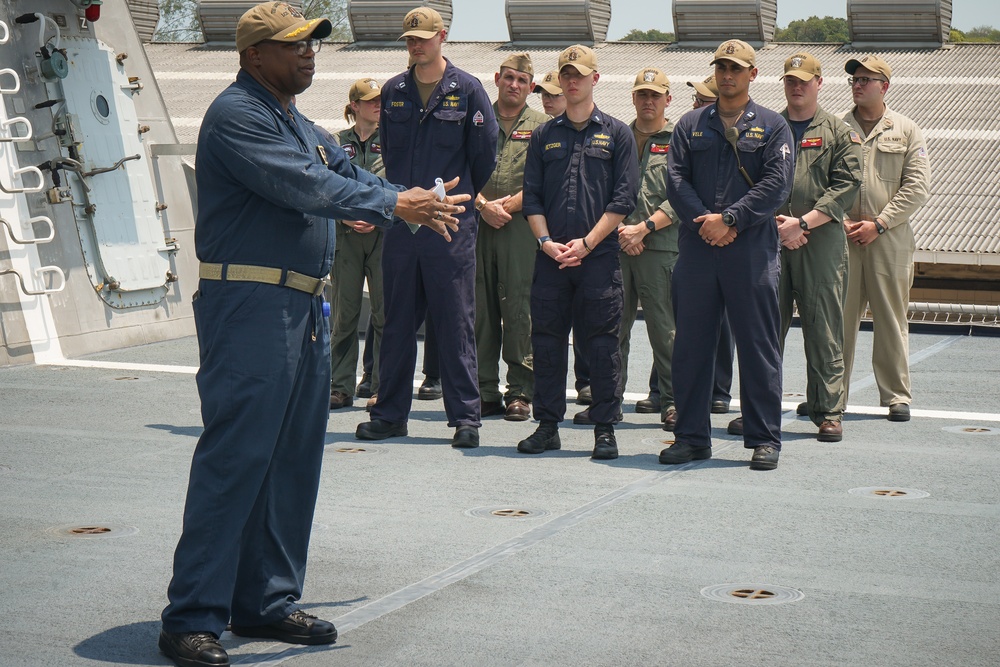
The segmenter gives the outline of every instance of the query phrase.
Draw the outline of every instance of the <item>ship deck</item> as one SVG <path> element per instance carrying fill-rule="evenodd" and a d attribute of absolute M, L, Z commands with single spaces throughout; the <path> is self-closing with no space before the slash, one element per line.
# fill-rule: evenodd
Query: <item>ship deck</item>
<path fill-rule="evenodd" d="M 478 450 L 454 451 L 440 401 L 414 402 L 408 437 L 373 443 L 356 442 L 353 429 L 368 416 L 360 407 L 331 412 L 303 606 L 337 624 L 341 639 L 330 647 L 299 647 L 222 635 L 234 664 L 298 667 L 381 665 L 670 665 L 689 666 L 997 665 L 1000 638 L 1000 337 L 968 336 L 945 329 L 911 335 L 913 421 L 888 423 L 870 375 L 871 333 L 862 331 L 843 443 L 818 443 L 813 425 L 793 413 L 806 383 L 800 330 L 791 331 L 785 360 L 784 448 L 777 471 L 748 471 L 749 452 L 724 429 L 733 415 L 713 415 L 714 458 L 674 468 L 657 464 L 657 454 L 671 435 L 660 430 L 656 415 L 634 414 L 651 357 L 642 323 L 635 330 L 624 423 L 616 429 L 621 457 L 608 463 L 591 461 L 591 429 L 563 424 L 561 452 L 521 456 L 513 448 L 535 425 L 485 419 Z M 38 366 L 0 368 L 0 619 L 0 666 L 165 665 L 155 642 L 181 519 L 191 455 L 202 428 L 195 382 L 197 341 L 187 338 Z M 86 526 L 105 532 L 77 535 Z"/>

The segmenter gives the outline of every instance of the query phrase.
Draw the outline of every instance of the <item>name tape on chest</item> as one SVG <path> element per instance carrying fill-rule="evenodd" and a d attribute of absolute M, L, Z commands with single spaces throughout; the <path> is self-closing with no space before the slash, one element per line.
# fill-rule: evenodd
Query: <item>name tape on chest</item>
<path fill-rule="evenodd" d="M 545 145 L 544 150 L 546 151 L 563 148 L 563 142 L 553 142 Z"/>
<path fill-rule="evenodd" d="M 669 144 L 662 144 L 650 143 L 650 154 L 667 154 L 669 151 Z"/>
<path fill-rule="evenodd" d="M 800 148 L 815 148 L 822 147 L 823 143 L 822 137 L 811 137 L 807 138 L 803 138 L 800 143 Z"/>
<path fill-rule="evenodd" d="M 510 139 L 515 140 L 527 140 L 531 138 L 532 132 L 531 130 L 515 130 L 510 134 Z"/>

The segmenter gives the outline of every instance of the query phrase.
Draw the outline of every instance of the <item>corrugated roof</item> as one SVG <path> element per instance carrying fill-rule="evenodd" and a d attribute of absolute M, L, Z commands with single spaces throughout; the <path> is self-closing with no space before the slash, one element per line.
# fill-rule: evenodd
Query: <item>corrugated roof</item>
<path fill-rule="evenodd" d="M 891 107 L 918 122 L 927 137 L 933 175 L 931 200 L 913 217 L 919 261 L 1000 264 L 1000 44 L 957 44 L 939 49 L 896 48 L 876 52 L 893 66 L 893 81 L 886 100 Z M 629 91 L 637 70 L 654 65 L 670 75 L 674 100 L 667 114 L 675 119 L 690 108 L 692 89 L 683 83 L 703 80 L 710 72 L 711 49 L 659 44 L 616 42 L 596 46 L 601 79 L 594 92 L 598 107 L 628 122 L 634 117 Z M 184 44 L 146 44 L 146 50 L 181 142 L 194 143 L 203 113 L 214 97 L 234 79 L 239 61 L 233 48 Z M 342 117 L 348 89 L 356 79 L 368 75 L 382 81 L 404 69 L 407 59 L 405 47 L 358 48 L 349 44 L 326 44 L 317 57 L 317 75 L 311 88 L 299 97 L 298 106 L 307 116 L 332 130 L 347 126 Z M 785 103 L 780 79 L 784 60 L 795 52 L 806 49 L 823 63 L 826 75 L 820 98 L 821 106 L 837 114 L 852 105 L 843 64 L 860 53 L 849 46 L 834 44 L 773 44 L 758 50 L 759 77 L 750 87 L 756 102 L 780 111 Z M 493 73 L 508 54 L 524 48 L 500 43 L 462 42 L 446 44 L 445 53 L 456 65 L 481 78 L 488 92 L 494 92 Z M 555 68 L 560 48 L 530 48 L 538 75 Z M 530 97 L 529 103 L 540 110 L 540 101 Z"/>

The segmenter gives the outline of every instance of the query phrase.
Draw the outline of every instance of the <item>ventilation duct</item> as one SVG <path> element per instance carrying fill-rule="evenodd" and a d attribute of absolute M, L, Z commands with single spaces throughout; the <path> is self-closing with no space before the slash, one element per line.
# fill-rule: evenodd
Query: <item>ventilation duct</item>
<path fill-rule="evenodd" d="M 605 41 L 611 17 L 611 0 L 506 0 L 506 12 L 509 34 L 513 42 L 520 43 L 570 44 L 577 43 L 592 44 Z"/>
<path fill-rule="evenodd" d="M 691 46 L 715 46 L 729 39 L 739 39 L 758 47 L 773 40 L 776 27 L 777 9 L 777 0 L 673 0 L 673 16 L 677 42 Z"/>
<path fill-rule="evenodd" d="M 450 29 L 452 14 L 452 4 L 450 0 L 435 0 L 422 2 L 418 0 L 347 0 L 347 11 L 354 41 L 364 43 L 379 42 L 377 43 L 396 42 L 402 33 L 402 21 L 409 11 L 421 6 L 433 8 L 441 14 L 446 30 Z"/>
<path fill-rule="evenodd" d="M 939 46 L 949 40 L 952 17 L 952 0 L 848 0 L 847 11 L 850 38 L 853 45 L 858 47 L 913 46 Z"/>

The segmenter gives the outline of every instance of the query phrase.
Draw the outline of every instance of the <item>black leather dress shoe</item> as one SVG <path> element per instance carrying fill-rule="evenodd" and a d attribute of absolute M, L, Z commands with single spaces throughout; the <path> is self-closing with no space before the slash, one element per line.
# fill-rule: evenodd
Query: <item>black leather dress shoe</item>
<path fill-rule="evenodd" d="M 713 400 L 711 404 L 711 414 L 728 414 L 730 407 L 730 402 L 725 400 Z"/>
<path fill-rule="evenodd" d="M 578 390 L 576 403 L 579 405 L 590 405 L 592 402 L 592 391 L 590 386 L 585 386 Z"/>
<path fill-rule="evenodd" d="M 359 424 L 356 431 L 356 438 L 362 440 L 379 440 L 391 437 L 402 436 L 406 436 L 408 432 L 406 423 L 395 423 L 379 419 L 372 419 L 371 421 Z"/>
<path fill-rule="evenodd" d="M 454 448 L 474 448 L 478 447 L 480 443 L 478 427 L 467 425 L 459 425 L 456 429 L 451 445 Z"/>
<path fill-rule="evenodd" d="M 480 400 L 481 417 L 483 418 L 493 416 L 504 415 L 506 410 L 503 401 L 486 401 Z"/>
<path fill-rule="evenodd" d="M 590 416 L 590 409 L 588 408 L 574 414 L 573 423 L 577 425 L 595 425 Z M 620 409 L 613 422 L 615 424 L 620 423 L 623 419 L 623 413 Z"/>
<path fill-rule="evenodd" d="M 660 395 L 651 393 L 647 397 L 636 402 L 635 407 L 635 412 L 642 414 L 653 414 L 661 411 Z"/>
<path fill-rule="evenodd" d="M 694 460 L 701 460 L 710 459 L 712 451 L 710 447 L 694 447 L 686 443 L 676 442 L 669 447 L 661 451 L 659 455 L 659 462 L 662 464 L 670 465 L 687 463 Z"/>
<path fill-rule="evenodd" d="M 809 406 L 807 402 L 802 402 L 797 405 L 796 410 L 796 414 L 799 416 L 809 416 Z"/>
<path fill-rule="evenodd" d="M 773 446 L 769 445 L 763 445 L 755 448 L 751 460 L 749 467 L 752 470 L 773 470 L 778 466 L 779 450 Z"/>
<path fill-rule="evenodd" d="M 370 375 L 366 373 L 364 373 L 361 380 L 357 386 L 355 394 L 360 398 L 371 398 L 373 394 L 372 389 L 372 379 Z"/>
<path fill-rule="evenodd" d="M 244 637 L 274 639 L 287 643 L 295 644 L 310 645 L 330 644 L 336 641 L 338 634 L 333 624 L 299 610 L 297 610 L 285 618 L 270 624 L 258 626 L 245 626 L 233 624 L 230 628 L 233 634 Z"/>
<path fill-rule="evenodd" d="M 619 454 L 613 428 L 611 425 L 597 425 L 594 432 L 595 436 L 595 445 L 592 453 L 591 458 L 597 460 L 610 460 L 617 459 Z"/>
<path fill-rule="evenodd" d="M 426 376 L 417 391 L 417 400 L 436 400 L 442 398 L 443 394 L 440 378 Z"/>
<path fill-rule="evenodd" d="M 181 667 L 227 667 L 231 664 L 228 656 L 215 635 L 207 632 L 171 633 L 161 630 L 158 642 L 159 649 L 165 656 Z"/>
<path fill-rule="evenodd" d="M 731 435 L 741 436 L 744 434 L 743 425 L 743 420 L 742 415 L 730 421 L 727 427 L 727 433 Z"/>

